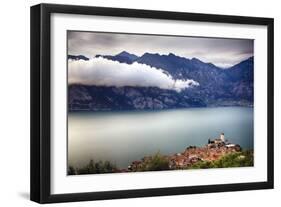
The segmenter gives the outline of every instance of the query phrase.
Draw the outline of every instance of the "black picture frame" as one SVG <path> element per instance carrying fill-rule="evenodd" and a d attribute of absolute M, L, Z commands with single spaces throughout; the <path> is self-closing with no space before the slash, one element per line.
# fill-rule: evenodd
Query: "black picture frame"
<path fill-rule="evenodd" d="M 221 15 L 188 13 L 161 11 L 126 9 L 80 6 L 47 4 L 40 4 L 31 7 L 31 34 L 30 38 L 31 44 L 31 55 L 30 59 L 31 65 L 31 145 L 30 158 L 31 162 L 30 187 L 30 199 L 35 202 L 42 203 L 81 201 L 111 199 L 156 196 L 203 193 L 231 191 L 251 190 L 260 189 L 270 189 L 274 187 L 274 149 L 273 145 L 274 123 L 274 80 L 273 76 L 274 50 L 274 20 L 269 18 Z M 268 62 L 267 69 L 268 78 L 267 83 L 267 91 L 268 95 L 267 100 L 267 110 L 268 114 L 267 121 L 267 181 L 263 182 L 256 182 L 197 186 L 144 189 L 113 191 L 76 193 L 72 194 L 50 194 L 51 185 L 50 180 L 51 161 L 50 157 L 51 145 L 50 141 L 51 119 L 50 109 L 51 105 L 51 87 L 50 82 L 51 78 L 50 63 L 51 54 L 50 45 L 50 35 L 51 29 L 50 16 L 54 13 L 59 13 L 123 17 L 146 18 L 152 19 L 175 20 L 201 22 L 211 22 L 256 25 L 262 25 L 267 26 L 267 40 L 268 44 L 267 53 L 267 58 Z"/>

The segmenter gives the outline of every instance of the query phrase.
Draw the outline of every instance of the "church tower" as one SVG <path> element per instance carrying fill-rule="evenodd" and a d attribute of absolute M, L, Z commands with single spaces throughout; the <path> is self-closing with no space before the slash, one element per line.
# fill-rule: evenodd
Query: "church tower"
<path fill-rule="evenodd" d="M 225 138 L 224 133 L 221 133 L 220 138 L 222 142 L 225 142 Z"/>

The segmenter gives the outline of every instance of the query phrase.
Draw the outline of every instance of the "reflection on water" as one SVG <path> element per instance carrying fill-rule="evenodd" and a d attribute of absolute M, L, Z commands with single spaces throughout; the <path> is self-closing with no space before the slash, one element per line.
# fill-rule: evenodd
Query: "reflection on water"
<path fill-rule="evenodd" d="M 218 108 L 201 108 L 181 109 L 162 111 L 149 111 L 111 112 L 95 112 L 69 113 L 68 120 L 68 160 L 70 165 L 79 166 L 88 163 L 90 159 L 99 160 L 108 160 L 116 164 L 119 168 L 127 167 L 130 162 L 134 160 L 140 159 L 144 156 L 153 154 L 159 151 L 163 154 L 172 154 L 178 152 L 182 152 L 187 146 L 192 145 L 201 146 L 207 143 L 208 138 L 215 138 L 223 131 L 227 139 L 233 143 L 239 144 L 244 148 L 253 149 L 253 108 L 241 107 L 220 107 Z"/>

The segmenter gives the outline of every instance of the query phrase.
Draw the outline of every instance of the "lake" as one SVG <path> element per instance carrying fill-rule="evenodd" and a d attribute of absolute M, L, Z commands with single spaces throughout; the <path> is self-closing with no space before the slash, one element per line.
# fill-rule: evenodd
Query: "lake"
<path fill-rule="evenodd" d="M 153 155 L 159 151 L 162 154 L 172 154 L 184 151 L 186 147 L 191 145 L 200 146 L 207 144 L 209 138 L 213 139 L 219 137 L 220 133 L 224 132 L 226 139 L 233 143 L 241 145 L 245 149 L 253 149 L 254 142 L 253 137 L 253 108 L 243 107 L 219 107 L 217 108 L 195 108 L 155 111 L 137 111 L 115 112 L 71 112 L 68 116 L 68 160 L 69 164 L 76 167 L 80 167 L 86 164 L 92 159 L 96 161 L 101 160 L 108 160 L 115 164 L 120 168 L 126 168 L 132 161 L 140 159 L 146 155 Z"/>

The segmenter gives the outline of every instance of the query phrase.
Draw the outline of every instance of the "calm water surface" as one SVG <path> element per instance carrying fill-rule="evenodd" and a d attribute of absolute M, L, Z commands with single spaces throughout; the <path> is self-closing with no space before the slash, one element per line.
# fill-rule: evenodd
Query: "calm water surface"
<path fill-rule="evenodd" d="M 69 164 L 78 167 L 88 163 L 90 159 L 99 160 L 108 160 L 123 168 L 127 167 L 131 161 L 140 159 L 146 155 L 151 155 L 159 151 L 163 154 L 171 154 L 184 151 L 185 148 L 190 145 L 202 146 L 206 144 L 209 138 L 217 138 L 221 132 L 224 132 L 226 137 L 230 142 L 239 144 L 244 148 L 253 149 L 253 108 L 241 107 L 220 107 L 218 108 L 201 108 L 181 109 L 161 111 L 144 111 L 138 112 L 134 111 L 126 112 L 79 112 L 69 113 L 68 120 L 68 158 Z"/>

